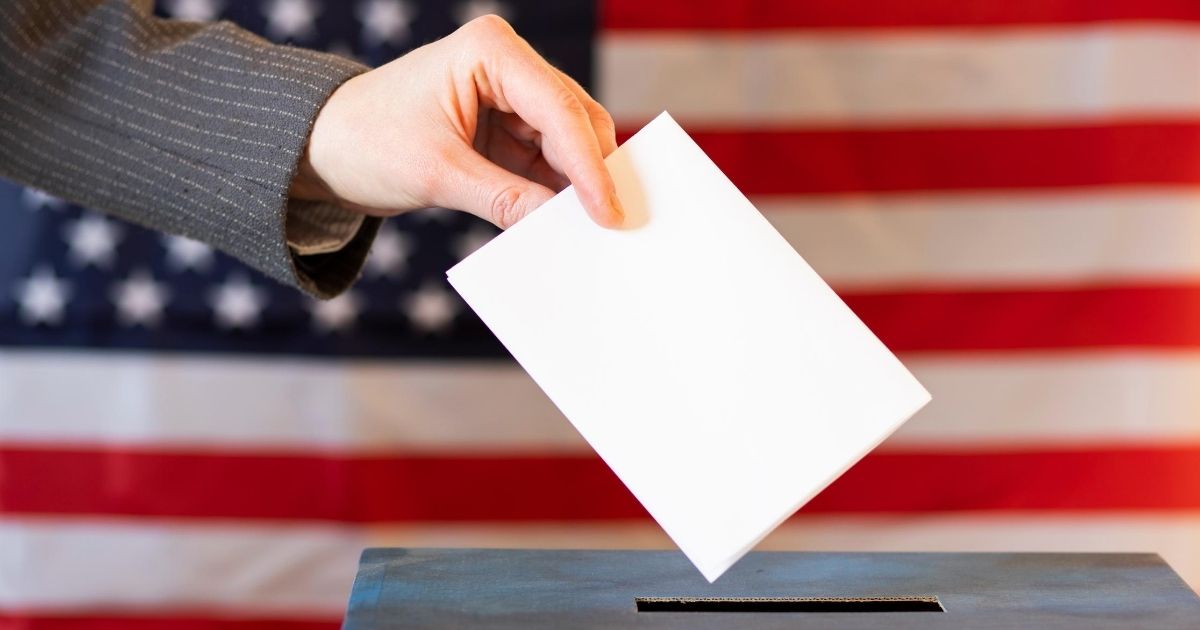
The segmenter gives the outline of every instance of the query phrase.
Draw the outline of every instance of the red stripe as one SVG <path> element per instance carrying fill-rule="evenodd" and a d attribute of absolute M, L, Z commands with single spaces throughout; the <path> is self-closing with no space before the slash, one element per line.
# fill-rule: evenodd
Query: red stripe
<path fill-rule="evenodd" d="M 8 446 L 0 451 L 0 512 L 29 514 L 124 515 L 167 517 L 283 519 L 307 519 L 358 522 L 493 521 L 642 519 L 646 514 L 603 463 L 593 456 L 457 456 L 333 457 L 168 452 L 127 448 L 45 448 Z M 1096 448 L 1076 450 L 933 452 L 878 452 L 866 458 L 804 509 L 804 513 L 1032 510 L 1200 510 L 1200 443 L 1152 448 Z"/>
<path fill-rule="evenodd" d="M 872 454 L 810 503 L 804 512 L 886 512 L 1038 510 L 1186 510 L 1200 508 L 1200 444 L 1146 448 L 1101 448 L 1081 450 L 1014 452 L 908 452 Z"/>
<path fill-rule="evenodd" d="M 1200 120 L 1166 122 L 1125 122 L 1097 125 L 1055 126 L 883 129 L 814 129 L 764 130 L 689 128 L 689 133 L 742 191 L 752 195 L 886 191 L 1045 188 L 1109 185 L 1154 184 L 1194 185 L 1200 182 Z"/>
<path fill-rule="evenodd" d="M 910 291 L 895 293 L 842 294 L 847 303 L 890 349 L 896 352 L 1140 347 L 1147 348 L 1200 348 L 1200 284 L 1147 285 L 1041 289 Z"/>
<path fill-rule="evenodd" d="M 1200 20 L 1200 4 L 1192 0 L 1008 0 L 1001 2 L 950 0 L 933 0 L 872 2 L 868 0 L 821 0 L 800 2 L 793 0 L 746 0 L 735 2 L 726 0 L 602 0 L 601 21 L 605 29 L 629 29 L 771 30 L 778 29 L 947 26 L 992 26 L 1026 24 L 1064 24 L 1119 20 Z"/>
<path fill-rule="evenodd" d="M 325 620 L 241 619 L 176 612 L 159 615 L 116 614 L 102 611 L 90 614 L 76 611 L 69 614 L 52 612 L 12 612 L 0 611 L 0 630 L 335 630 L 340 627 L 340 620 Z"/>

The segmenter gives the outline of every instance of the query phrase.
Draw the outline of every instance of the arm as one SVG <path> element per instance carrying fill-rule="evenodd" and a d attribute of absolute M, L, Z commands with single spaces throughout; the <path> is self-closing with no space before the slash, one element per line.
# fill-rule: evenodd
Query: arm
<path fill-rule="evenodd" d="M 6 0 L 0 3 L 0 110 L 0 175 L 52 192 L 69 200 L 158 229 L 204 240 L 279 280 L 324 297 L 338 293 L 356 278 L 379 221 L 326 204 L 302 201 L 288 195 L 313 123 L 322 105 L 339 85 L 366 68 L 339 57 L 266 42 L 227 23 L 198 24 L 160 20 L 149 15 L 149 3 L 120 0 Z"/>
<path fill-rule="evenodd" d="M 356 278 L 381 217 L 432 205 L 465 210 L 507 228 L 571 182 L 590 215 L 603 226 L 618 227 L 624 217 L 602 157 L 616 148 L 612 118 L 577 83 L 548 64 L 502 20 L 493 15 L 475 20 L 453 34 L 372 71 L 334 56 L 267 43 L 228 24 L 199 24 L 157 20 L 133 0 L 0 1 L 0 83 L 13 87 L 0 94 L 0 174 L 151 227 L 207 241 L 276 278 L 323 297 L 339 293 Z"/>

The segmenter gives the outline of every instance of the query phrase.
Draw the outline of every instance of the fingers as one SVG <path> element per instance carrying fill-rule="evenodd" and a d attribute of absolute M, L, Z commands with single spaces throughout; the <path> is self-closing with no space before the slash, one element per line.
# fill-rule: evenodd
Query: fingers
<path fill-rule="evenodd" d="M 557 192 L 562 191 L 570 184 L 569 180 L 551 166 L 543 157 L 539 156 L 529 167 L 527 171 L 527 177 Z"/>
<path fill-rule="evenodd" d="M 596 101 L 570 76 L 554 67 L 554 69 L 560 80 L 576 97 L 587 110 L 595 134 L 602 150 L 602 154 L 606 157 L 617 148 L 614 122 L 607 110 Z"/>
<path fill-rule="evenodd" d="M 541 139 L 541 134 L 517 115 L 506 112 L 501 112 L 487 108 L 492 112 L 490 118 L 514 138 L 531 147 L 540 149 Z"/>
<path fill-rule="evenodd" d="M 564 84 L 555 70 L 509 28 L 505 37 L 499 37 L 500 33 L 492 33 L 489 63 L 481 64 L 486 84 L 480 92 L 483 97 L 491 96 L 494 107 L 515 113 L 542 134 L 542 149 L 549 162 L 564 173 L 574 185 L 578 196 L 592 218 L 599 224 L 610 227 L 619 227 L 624 217 L 611 177 L 603 163 L 603 151 L 587 107 L 570 87 Z M 475 28 L 502 29 L 493 18 Z"/>
<path fill-rule="evenodd" d="M 505 129 L 493 128 L 489 134 L 485 151 L 480 151 L 485 157 L 506 170 L 534 181 L 556 191 L 560 191 L 569 184 L 568 179 L 548 164 L 535 144 L 517 139 Z"/>
<path fill-rule="evenodd" d="M 548 161 L 562 172 L 574 184 L 576 192 L 591 217 L 602 226 L 618 227 L 623 219 L 623 211 L 615 193 L 615 187 L 603 162 L 603 151 L 585 107 L 558 79 L 556 73 L 539 59 L 541 67 L 531 67 L 533 63 L 518 65 L 524 68 L 510 80 L 518 89 L 505 91 L 515 95 L 509 97 L 515 113 L 520 116 L 542 133 L 542 150 Z"/>
<path fill-rule="evenodd" d="M 553 68 L 563 85 L 570 90 L 587 110 L 593 131 L 605 157 L 617 148 L 614 122 L 610 114 L 596 101 L 572 78 L 560 70 Z M 514 137 L 527 142 L 540 142 L 540 133 L 517 115 L 505 112 L 495 112 L 494 118 Z"/>
<path fill-rule="evenodd" d="M 438 202 L 452 209 L 463 210 L 492 222 L 504 230 L 510 227 L 526 215 L 553 197 L 555 193 L 546 187 L 508 171 L 471 150 L 465 148 L 456 158 L 457 163 L 453 165 L 440 186 L 442 193 Z"/>

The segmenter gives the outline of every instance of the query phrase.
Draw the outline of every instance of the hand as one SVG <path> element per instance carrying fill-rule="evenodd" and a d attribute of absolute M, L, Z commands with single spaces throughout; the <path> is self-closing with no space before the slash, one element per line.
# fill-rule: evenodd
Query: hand
<path fill-rule="evenodd" d="M 576 82 L 544 61 L 501 17 L 486 16 L 470 22 L 451 35 L 350 80 L 337 89 L 319 113 L 291 192 L 296 198 L 328 200 L 371 215 L 388 216 L 419 208 L 435 206 L 464 210 L 507 228 L 572 182 L 588 214 L 601 226 L 619 227 L 624 217 L 611 179 L 601 159 L 616 148 L 613 120 Z"/>

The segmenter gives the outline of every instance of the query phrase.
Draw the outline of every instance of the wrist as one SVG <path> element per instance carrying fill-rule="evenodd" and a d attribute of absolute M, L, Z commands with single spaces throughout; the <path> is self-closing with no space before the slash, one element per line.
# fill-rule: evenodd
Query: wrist
<path fill-rule="evenodd" d="M 312 163 L 310 156 L 310 149 L 307 145 L 300 159 L 294 176 L 289 187 L 288 194 L 291 198 L 304 201 L 312 201 L 336 203 L 336 198 L 329 187 L 321 177 Z"/>
<path fill-rule="evenodd" d="M 338 126 L 331 119 L 336 116 L 338 108 L 336 102 L 345 91 L 346 85 L 355 79 L 351 78 L 333 91 L 318 111 L 311 127 L 289 189 L 289 195 L 294 199 L 345 205 L 336 193 L 322 169 L 322 165 L 328 162 L 326 154 L 338 143 L 332 141 L 331 135 L 336 136 L 334 129 Z"/>

